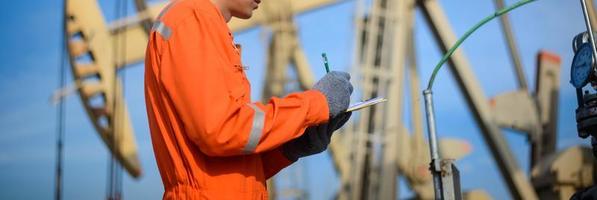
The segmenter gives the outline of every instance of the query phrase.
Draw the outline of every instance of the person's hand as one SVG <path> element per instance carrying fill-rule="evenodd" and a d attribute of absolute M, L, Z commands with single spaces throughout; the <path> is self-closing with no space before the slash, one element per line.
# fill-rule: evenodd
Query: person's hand
<path fill-rule="evenodd" d="M 313 89 L 317 90 L 323 93 L 326 97 L 328 104 L 330 116 L 330 119 L 333 118 L 342 113 L 344 113 L 349 106 L 350 100 L 350 96 L 353 91 L 353 87 L 350 82 L 350 75 L 345 72 L 333 71 L 328 73 L 313 86 Z"/>
<path fill-rule="evenodd" d="M 285 156 L 291 161 L 295 161 L 302 157 L 308 156 L 322 152 L 326 149 L 330 142 L 333 132 L 343 126 L 349 119 L 352 113 L 353 112 L 344 112 L 333 118 L 327 123 L 309 127 L 305 130 L 304 134 L 299 137 L 288 142 L 282 146 L 282 150 Z"/>

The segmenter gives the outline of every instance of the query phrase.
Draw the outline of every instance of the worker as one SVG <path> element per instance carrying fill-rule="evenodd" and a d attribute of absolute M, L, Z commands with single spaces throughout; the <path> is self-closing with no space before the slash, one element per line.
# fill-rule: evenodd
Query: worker
<path fill-rule="evenodd" d="M 328 73 L 309 90 L 290 94 L 283 98 L 273 97 L 266 104 L 250 102 L 250 86 L 241 61 L 240 50 L 233 42 L 233 37 L 226 23 L 233 17 L 247 19 L 258 6 L 261 0 L 179 0 L 170 3 L 157 18 L 150 33 L 145 62 L 145 96 L 153 149 L 164 187 L 163 199 L 269 199 L 265 182 L 279 171 L 301 158 L 324 151 L 329 143 L 333 132 L 342 126 L 352 114 L 346 112 L 352 89 L 349 73 L 333 71 Z"/>

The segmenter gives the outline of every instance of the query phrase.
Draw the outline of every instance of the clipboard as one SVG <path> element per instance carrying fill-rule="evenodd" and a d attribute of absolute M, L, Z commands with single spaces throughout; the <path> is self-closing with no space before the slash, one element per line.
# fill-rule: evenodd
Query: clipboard
<path fill-rule="evenodd" d="M 364 101 L 360 102 L 350 105 L 348 109 L 344 112 L 350 112 L 359 110 L 365 108 L 381 103 L 388 101 L 386 98 L 382 97 L 377 97 Z"/>

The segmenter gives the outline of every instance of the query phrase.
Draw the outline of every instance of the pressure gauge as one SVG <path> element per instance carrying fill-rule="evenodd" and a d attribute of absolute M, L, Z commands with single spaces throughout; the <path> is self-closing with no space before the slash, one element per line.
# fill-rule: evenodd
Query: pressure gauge
<path fill-rule="evenodd" d="M 589 43 L 585 43 L 580 45 L 577 50 L 574 56 L 571 68 L 571 84 L 576 88 L 581 88 L 587 84 L 590 76 L 593 70 L 594 60 L 592 54 L 592 48 Z"/>
<path fill-rule="evenodd" d="M 588 32 L 584 32 L 580 33 L 573 38 L 573 51 L 576 52 L 577 52 L 582 44 L 589 43 L 590 43 L 589 39 L 589 35 Z M 596 32 L 595 34 L 597 34 Z"/>

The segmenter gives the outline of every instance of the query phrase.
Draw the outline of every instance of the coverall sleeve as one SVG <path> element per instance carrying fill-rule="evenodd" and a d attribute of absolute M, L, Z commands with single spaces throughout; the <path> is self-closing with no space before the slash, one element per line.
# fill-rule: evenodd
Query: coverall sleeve
<path fill-rule="evenodd" d="M 282 152 L 281 146 L 277 148 L 263 153 L 262 152 L 261 158 L 264 171 L 264 175 L 266 180 L 272 177 L 276 174 L 281 170 L 293 163 L 294 162 L 286 158 Z"/>
<path fill-rule="evenodd" d="M 226 51 L 227 40 L 222 38 L 222 34 L 213 30 L 213 23 L 203 23 L 205 19 L 196 16 L 190 20 L 184 20 L 174 26 L 172 33 L 162 48 L 160 78 L 169 100 L 174 105 L 177 118 L 182 121 L 186 134 L 199 148 L 205 154 L 211 156 L 229 156 L 261 153 L 273 149 L 290 140 L 300 136 L 308 126 L 322 123 L 328 120 L 329 111 L 325 97 L 321 92 L 313 90 L 294 93 L 282 98 L 273 98 L 266 104 L 249 102 L 249 84 L 241 84 L 244 77 L 243 73 L 234 66 Z"/>

